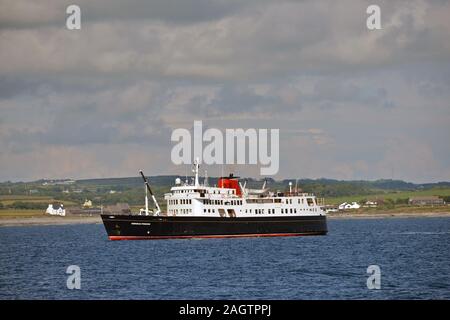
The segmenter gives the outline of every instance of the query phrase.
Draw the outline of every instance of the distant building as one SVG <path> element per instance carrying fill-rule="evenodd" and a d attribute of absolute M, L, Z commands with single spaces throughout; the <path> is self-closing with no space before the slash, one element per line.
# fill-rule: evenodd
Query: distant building
<path fill-rule="evenodd" d="M 93 201 L 89 200 L 86 199 L 83 205 L 84 208 L 91 208 L 92 206 L 92 202 Z"/>
<path fill-rule="evenodd" d="M 104 209 L 104 212 L 110 213 L 121 214 L 129 214 L 132 212 L 128 203 L 116 203 L 118 204 L 106 206 Z"/>
<path fill-rule="evenodd" d="M 35 194 L 39 192 L 37 189 L 31 189 L 30 191 L 29 189 L 29 194 Z"/>
<path fill-rule="evenodd" d="M 53 204 L 49 204 L 48 208 L 46 209 L 46 213 L 51 215 L 55 215 L 64 216 L 66 215 L 65 208 L 64 210 L 63 204 L 58 205 L 60 206 L 55 206 L 54 208 Z"/>
<path fill-rule="evenodd" d="M 369 200 L 370 201 L 366 201 L 363 205 L 363 207 L 370 208 L 376 207 L 378 206 L 378 202 L 377 201 L 373 201 Z"/>
<path fill-rule="evenodd" d="M 326 205 L 322 208 L 324 209 L 326 213 L 333 212 L 338 212 L 339 209 L 338 206 L 334 205 Z"/>
<path fill-rule="evenodd" d="M 444 205 L 445 203 L 443 199 L 438 197 L 439 196 L 419 196 L 417 197 L 410 197 L 408 202 L 410 206 L 411 205 L 417 205 L 421 206 L 428 205 L 434 206 L 433 205 L 441 206 L 439 205 Z"/>
<path fill-rule="evenodd" d="M 43 186 L 52 185 L 67 185 L 74 184 L 75 182 L 75 180 L 67 179 L 65 180 L 52 180 L 46 181 L 42 183 Z"/>
<path fill-rule="evenodd" d="M 340 203 L 339 208 L 338 206 L 339 210 L 344 210 L 359 209 L 361 206 L 356 202 L 349 203 L 345 202 L 341 204 Z"/>

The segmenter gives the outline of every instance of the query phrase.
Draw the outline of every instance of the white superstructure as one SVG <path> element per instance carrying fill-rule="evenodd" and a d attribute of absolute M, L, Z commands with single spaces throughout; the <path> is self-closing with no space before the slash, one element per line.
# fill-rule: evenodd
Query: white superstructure
<path fill-rule="evenodd" d="M 249 189 L 239 183 L 237 179 L 231 175 L 228 177 L 223 177 L 219 179 L 218 186 L 209 186 L 206 177 L 204 183 L 200 185 L 199 178 L 199 164 L 197 159 L 194 163 L 194 181 L 182 183 L 179 178 L 176 179 L 175 186 L 171 188 L 170 193 L 165 193 L 165 199 L 167 202 L 167 216 L 191 216 L 214 217 L 262 217 L 267 216 L 271 217 L 276 216 L 316 216 L 325 215 L 322 205 L 313 194 L 303 193 L 297 192 L 296 188 L 293 189 L 290 182 L 288 192 L 272 192 L 265 188 L 265 183 L 262 189 Z"/>

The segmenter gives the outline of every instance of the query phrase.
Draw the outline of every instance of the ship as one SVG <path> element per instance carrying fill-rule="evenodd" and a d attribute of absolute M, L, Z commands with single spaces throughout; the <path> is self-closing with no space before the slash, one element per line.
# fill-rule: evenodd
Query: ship
<path fill-rule="evenodd" d="M 289 181 L 289 189 L 284 191 L 272 191 L 266 187 L 266 183 L 259 189 L 246 188 L 247 183 L 239 181 L 239 177 L 230 174 L 219 178 L 216 185 L 209 186 L 207 174 L 201 184 L 199 176 L 199 162 L 197 158 L 193 165 L 194 177 L 190 183 L 188 179 L 184 182 L 179 178 L 175 178 L 175 185 L 164 196 L 168 210 L 162 211 L 151 188 L 149 181 L 141 170 L 140 174 L 145 184 L 145 209 L 141 209 L 139 213 L 133 214 L 102 214 L 101 217 L 109 240 L 145 240 L 168 239 L 261 237 L 327 235 L 326 213 L 323 209 L 323 203 L 313 194 L 302 192 L 296 185 Z M 148 195 L 149 193 L 155 208 L 150 211 Z"/>

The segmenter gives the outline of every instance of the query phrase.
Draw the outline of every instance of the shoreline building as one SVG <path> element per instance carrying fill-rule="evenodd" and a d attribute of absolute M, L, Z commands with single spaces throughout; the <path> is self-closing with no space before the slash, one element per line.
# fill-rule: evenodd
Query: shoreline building
<path fill-rule="evenodd" d="M 46 209 L 46 213 L 52 215 L 65 216 L 66 214 L 66 212 L 63 206 L 63 204 L 58 205 L 60 206 L 54 207 L 53 204 L 49 204 L 48 208 Z"/>
<path fill-rule="evenodd" d="M 410 197 L 408 203 L 410 205 L 428 206 L 426 205 L 432 206 L 436 205 L 437 206 L 441 206 L 445 204 L 445 203 L 443 199 L 438 197 L 439 196 L 419 196 L 415 197 Z"/>

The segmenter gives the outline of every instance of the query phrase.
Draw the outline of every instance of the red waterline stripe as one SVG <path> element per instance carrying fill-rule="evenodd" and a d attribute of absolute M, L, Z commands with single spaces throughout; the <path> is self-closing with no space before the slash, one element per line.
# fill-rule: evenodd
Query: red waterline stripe
<path fill-rule="evenodd" d="M 151 240 L 172 239 L 180 239 L 203 238 L 233 238 L 256 237 L 282 237 L 297 236 L 320 235 L 325 234 L 322 232 L 317 232 L 313 233 L 283 233 L 261 234 L 251 234 L 229 235 L 205 235 L 183 236 L 109 236 L 109 240 Z"/>

